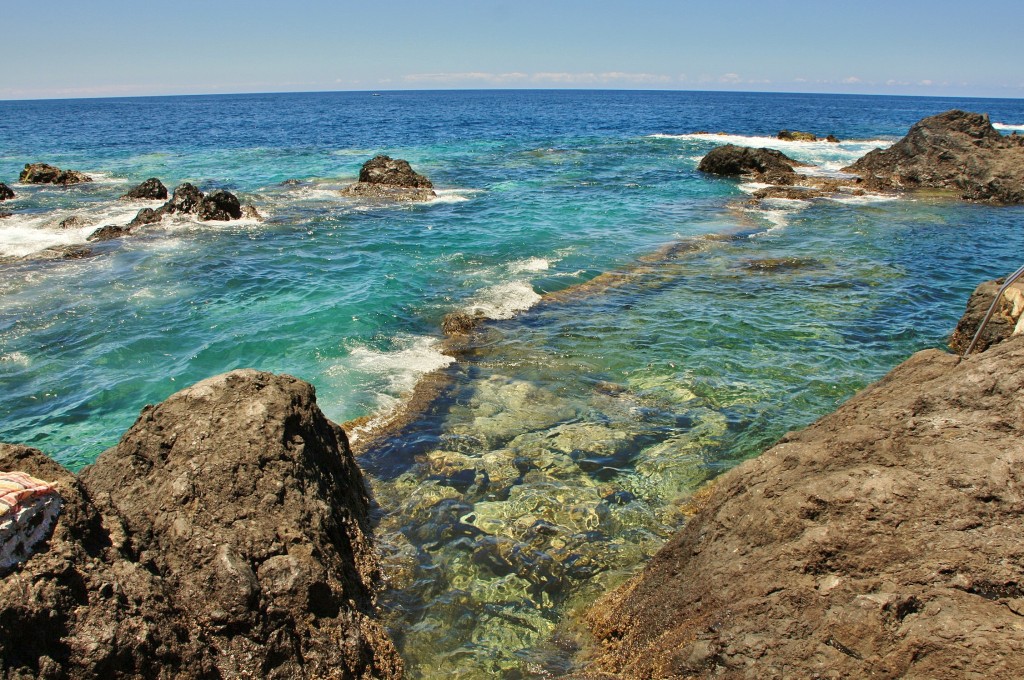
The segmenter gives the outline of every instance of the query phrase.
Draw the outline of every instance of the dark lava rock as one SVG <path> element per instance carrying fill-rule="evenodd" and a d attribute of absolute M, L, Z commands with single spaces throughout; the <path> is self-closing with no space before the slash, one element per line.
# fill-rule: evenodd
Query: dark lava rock
<path fill-rule="evenodd" d="M 840 143 L 840 141 L 835 135 L 829 134 L 824 140 L 830 143 Z"/>
<path fill-rule="evenodd" d="M 359 181 L 341 190 L 343 195 L 398 201 L 422 201 L 437 197 L 432 184 L 425 176 L 414 172 L 407 161 L 400 159 L 393 159 L 385 155 L 378 155 L 363 165 L 359 175 Z"/>
<path fill-rule="evenodd" d="M 217 191 L 203 198 L 196 212 L 200 220 L 228 221 L 234 219 L 242 218 L 242 211 L 240 203 L 236 196 L 226 191 Z"/>
<path fill-rule="evenodd" d="M 392 186 L 415 188 L 433 188 L 432 183 L 424 176 L 413 171 L 409 163 L 402 159 L 393 159 L 385 155 L 379 155 L 363 164 L 360 172 L 358 181 L 373 184 L 382 184 Z"/>
<path fill-rule="evenodd" d="M 812 133 L 807 132 L 784 130 L 780 130 L 777 136 L 778 140 L 791 141 L 806 141 L 813 142 L 818 141 L 817 136 Z"/>
<path fill-rule="evenodd" d="M 166 200 L 168 197 L 168 190 L 158 178 L 149 178 L 120 197 L 124 200 Z"/>
<path fill-rule="evenodd" d="M 921 120 L 914 124 L 904 138 L 889 148 L 873 150 L 844 170 L 862 176 L 870 189 L 903 189 L 936 188 L 956 191 L 963 199 L 1008 204 L 1024 203 L 1024 137 L 1002 135 L 991 126 L 988 115 L 953 110 Z"/>
<path fill-rule="evenodd" d="M 60 229 L 67 229 L 80 228 L 86 226 L 87 222 L 85 219 L 78 215 L 72 215 L 61 221 L 58 225 Z"/>
<path fill-rule="evenodd" d="M 779 151 L 765 148 L 749 148 L 728 144 L 717 147 L 704 156 L 699 165 L 698 170 L 712 174 L 727 176 L 758 175 L 772 179 L 773 183 L 792 184 L 784 179 L 796 175 L 794 167 L 800 164 Z"/>
<path fill-rule="evenodd" d="M 92 242 L 97 242 L 111 240 L 123 237 L 131 233 L 130 227 L 114 225 L 106 225 L 95 230 L 88 236 L 86 240 Z"/>
<path fill-rule="evenodd" d="M 15 192 L 11 189 L 4 183 L 0 183 L 0 201 L 12 199 L 16 196 Z"/>
<path fill-rule="evenodd" d="M 1019 329 L 1019 334 L 1024 334 L 1024 322 L 1020 321 L 1024 313 L 1024 280 L 1018 280 L 1005 291 L 979 338 L 973 353 L 982 352 L 992 346 L 1009 338 Z M 962 355 L 966 352 L 979 328 L 983 319 L 1005 279 L 1000 279 L 981 283 L 970 296 L 965 313 L 961 318 L 949 341 L 950 350 Z"/>
<path fill-rule="evenodd" d="M 84 246 L 74 245 L 63 245 L 50 247 L 24 257 L 23 260 L 66 260 L 81 259 L 95 255 L 92 249 Z"/>
<path fill-rule="evenodd" d="M 158 210 L 170 214 L 180 213 L 187 214 L 195 214 L 203 200 L 204 194 L 196 187 L 190 183 L 186 182 L 178 186 L 174 191 L 172 198 Z"/>
<path fill-rule="evenodd" d="M 54 184 L 69 185 L 92 181 L 92 178 L 78 171 L 72 170 L 62 170 L 57 167 L 43 163 L 26 164 L 19 177 L 19 182 L 30 184 Z"/>
<path fill-rule="evenodd" d="M 241 206 L 241 218 L 252 219 L 262 221 L 263 217 L 259 212 L 256 207 L 250 204 Z"/>
<path fill-rule="evenodd" d="M 1024 338 L 1012 338 L 966 360 L 934 349 L 920 352 L 824 418 L 721 476 L 693 500 L 685 527 L 660 550 L 640 574 L 589 610 L 588 620 L 596 639 L 589 667 L 622 678 L 785 678 L 916 678 L 1017 677 L 1024 664 L 1020 630 L 1024 599 L 1024 523 L 1019 520 L 1024 501 Z"/>
<path fill-rule="evenodd" d="M 367 492 L 342 430 L 319 412 L 312 386 L 291 377 L 243 370 L 206 380 L 144 411 L 118 444 L 75 478 L 41 453 L 22 447 L 0 445 L 0 469 L 20 469 L 56 484 L 65 504 L 47 546 L 0 580 L 0 673 L 3 677 L 76 678 L 401 678 L 403 665 L 383 628 L 373 618 L 379 568 L 370 533 Z"/>
<path fill-rule="evenodd" d="M 163 218 L 163 214 L 161 211 L 150 208 L 142 208 L 136 215 L 127 226 L 131 229 L 138 226 L 142 226 L 159 222 Z"/>

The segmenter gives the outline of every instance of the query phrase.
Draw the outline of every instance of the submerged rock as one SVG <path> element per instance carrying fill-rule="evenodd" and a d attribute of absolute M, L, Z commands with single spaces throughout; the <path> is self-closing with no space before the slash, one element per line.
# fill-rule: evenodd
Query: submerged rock
<path fill-rule="evenodd" d="M 0 183 L 0 201 L 12 199 L 16 196 L 15 192 L 11 189 L 4 183 Z"/>
<path fill-rule="evenodd" d="M 765 177 L 773 183 L 784 184 L 791 184 L 796 174 L 794 168 L 799 163 L 779 151 L 765 148 L 749 148 L 728 144 L 717 147 L 705 155 L 698 166 L 699 171 L 717 175 L 730 176 L 756 175 Z"/>
<path fill-rule="evenodd" d="M 920 120 L 914 124 L 904 138 L 889 148 L 873 150 L 844 170 L 862 176 L 869 187 L 879 189 L 903 189 L 936 188 L 953 190 L 966 200 L 1013 204 L 1024 203 L 1024 137 L 1014 135 L 1004 136 L 993 128 L 987 115 L 953 110 Z"/>
<path fill-rule="evenodd" d="M 1024 407 L 1024 339 L 1012 338 L 966 360 L 935 350 L 921 351 L 838 409 L 803 431 L 788 434 L 777 446 L 723 475 L 692 502 L 695 514 L 639 575 L 593 607 L 587 617 L 597 640 L 584 677 L 760 677 L 1014 677 L 1024 662 L 1018 634 L 1024 594 L 1020 564 L 1024 558 L 1024 526 L 1019 517 L 1024 498 L 1024 422 L 1018 416 Z"/>
<path fill-rule="evenodd" d="M 121 196 L 121 200 L 166 200 L 168 197 L 168 191 L 165 185 L 157 178 L 149 178 L 129 191 L 125 194 Z"/>
<path fill-rule="evenodd" d="M 442 321 L 442 331 L 447 336 L 464 336 L 472 332 L 482 323 L 488 319 L 485 315 L 478 313 L 472 313 L 461 311 L 457 311 L 446 314 Z"/>
<path fill-rule="evenodd" d="M 437 197 L 432 184 L 425 176 L 415 172 L 407 161 L 400 159 L 393 159 L 385 155 L 378 155 L 363 165 L 359 175 L 359 181 L 341 190 L 344 195 L 400 201 L 422 201 Z"/>
<path fill-rule="evenodd" d="M 20 182 L 28 184 L 54 184 L 69 185 L 87 182 L 91 182 L 92 178 L 78 171 L 72 170 L 63 170 L 57 167 L 43 163 L 26 164 L 19 177 Z"/>
<path fill-rule="evenodd" d="M 6 677 L 79 678 L 134 677 L 212 678 L 217 677 L 349 677 L 400 678 L 403 665 L 383 628 L 374 619 L 374 598 L 380 575 L 370 529 L 367 492 L 342 430 L 319 412 L 312 386 L 293 378 L 244 369 L 206 380 L 143 412 L 117 446 L 105 452 L 76 479 L 42 454 L 23 447 L 0 445 L 0 462 L 54 482 L 66 502 L 47 547 L 0 580 L 0 673 Z"/>

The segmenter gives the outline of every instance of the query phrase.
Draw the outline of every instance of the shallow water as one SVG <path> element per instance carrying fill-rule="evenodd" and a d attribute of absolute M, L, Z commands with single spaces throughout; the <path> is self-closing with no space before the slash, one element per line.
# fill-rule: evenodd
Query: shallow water
<path fill-rule="evenodd" d="M 775 145 L 831 174 L 868 148 L 894 139 L 919 117 L 954 107 L 985 111 L 1005 126 L 1024 124 L 1024 103 L 1017 101 L 691 93 L 553 92 L 464 92 L 197 97 L 50 102 L 0 102 L 0 178 L 19 192 L 0 224 L 0 254 L 16 256 L 56 243 L 80 243 L 94 227 L 128 218 L 145 203 L 124 206 L 116 197 L 147 177 L 230 189 L 258 207 L 267 220 L 220 224 L 174 221 L 96 248 L 96 257 L 66 262 L 24 262 L 0 266 L 0 440 L 31 443 L 73 468 L 88 463 L 127 428 L 141 409 L 204 377 L 242 366 L 292 373 L 315 384 L 323 411 L 339 422 L 389 411 L 430 371 L 441 371 L 439 396 L 404 429 L 362 455 L 379 504 L 381 542 L 390 586 L 381 605 L 414 677 L 529 677 L 562 671 L 572 660 L 566 614 L 638 568 L 681 523 L 686 500 L 703 482 L 823 414 L 917 349 L 942 345 L 976 282 L 1017 269 L 1024 247 L 1024 210 L 958 204 L 944 199 L 868 197 L 747 205 L 749 186 L 696 173 L 698 158 L 723 140 L 761 146 L 781 127 L 837 134 L 844 143 Z M 379 206 L 347 201 L 336 193 L 378 151 L 408 159 L 440 188 L 440 199 L 425 205 Z M 38 160 L 100 174 L 101 182 L 64 189 L 14 185 L 21 164 Z M 439 320 L 458 308 L 491 316 L 468 350 L 446 356 Z M 73 213 L 87 224 L 69 233 L 56 225 Z M 734 137 L 689 133 L 726 130 Z"/>

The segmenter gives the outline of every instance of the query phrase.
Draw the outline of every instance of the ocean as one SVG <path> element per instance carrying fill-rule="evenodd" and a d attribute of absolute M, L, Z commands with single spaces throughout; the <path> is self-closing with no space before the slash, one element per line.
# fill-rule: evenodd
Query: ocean
<path fill-rule="evenodd" d="M 314 383 L 322 410 L 336 422 L 380 423 L 401 412 L 405 423 L 360 454 L 373 491 L 387 584 L 380 608 L 413 678 L 544 677 L 570 669 L 579 637 L 575 618 L 583 606 L 630 576 L 684 523 L 690 499 L 703 483 L 834 408 L 917 350 L 943 346 L 976 283 L 1014 271 L 1024 258 L 1024 208 L 965 204 L 934 194 L 749 202 L 754 185 L 697 173 L 698 159 L 721 142 L 778 148 L 824 176 L 897 139 L 919 118 L 953 108 L 988 113 L 1002 132 L 1024 131 L 1024 100 L 701 92 L 549 91 L 450 91 L 277 94 L 0 102 L 0 176 L 18 195 L 0 204 L 0 282 L 0 441 L 31 444 L 76 470 L 115 443 L 144 407 L 206 377 L 244 366 L 290 374 Z M 126 223 L 139 209 L 160 203 L 119 201 L 117 197 L 148 177 L 235 192 L 265 217 L 216 224 L 176 218 L 96 247 L 92 258 L 58 261 L 18 259 L 47 247 L 82 243 L 97 226 Z M 406 159 L 438 188 L 438 198 L 423 204 L 380 205 L 343 198 L 338 192 L 378 152 Z M 70 187 L 17 185 L 18 172 L 29 161 L 86 171 L 96 182 Z M 461 309 L 489 317 L 470 346 L 455 352 L 440 330 L 444 315 Z M 837 135 L 841 143 L 778 141 L 781 128 Z M 58 224 L 74 214 L 81 224 L 64 230 Z"/>

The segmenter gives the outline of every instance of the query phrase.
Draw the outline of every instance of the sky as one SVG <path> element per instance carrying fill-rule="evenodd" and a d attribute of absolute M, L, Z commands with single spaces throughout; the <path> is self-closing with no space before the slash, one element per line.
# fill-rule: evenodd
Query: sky
<path fill-rule="evenodd" d="M 177 0 L 169 4 L 130 0 L 4 2 L 0 43 L 0 99 L 9 99 L 344 90 L 546 88 L 708 90 L 860 93 L 1024 98 L 1024 42 L 1019 31 L 1021 0 L 990 0 L 981 4 L 947 0 L 757 0 L 653 1 L 613 2 L 609 0 L 434 0 L 360 0 Z"/>

